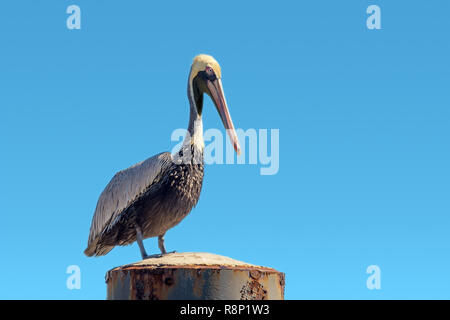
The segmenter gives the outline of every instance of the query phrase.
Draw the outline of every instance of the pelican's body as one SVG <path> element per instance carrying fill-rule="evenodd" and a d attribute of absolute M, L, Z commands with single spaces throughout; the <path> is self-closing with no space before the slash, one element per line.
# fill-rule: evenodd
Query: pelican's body
<path fill-rule="evenodd" d="M 203 96 L 204 92 L 212 97 L 237 152 L 239 152 L 239 145 L 227 107 L 221 83 L 221 73 L 219 65 L 212 57 L 205 55 L 199 55 L 194 59 L 188 81 L 188 96 L 190 104 L 190 117 L 187 135 L 180 150 L 174 155 L 167 152 L 156 155 L 116 174 L 102 193 L 99 198 L 92 222 L 87 248 L 84 253 L 88 256 L 94 256 L 105 255 L 117 245 L 126 245 L 137 241 L 143 258 L 148 257 L 143 245 L 142 239 L 158 236 L 158 243 L 162 254 L 166 253 L 164 246 L 164 235 L 168 229 L 172 228 L 188 215 L 197 202 L 199 198 L 203 180 L 203 152 L 204 148 L 202 118 Z"/>

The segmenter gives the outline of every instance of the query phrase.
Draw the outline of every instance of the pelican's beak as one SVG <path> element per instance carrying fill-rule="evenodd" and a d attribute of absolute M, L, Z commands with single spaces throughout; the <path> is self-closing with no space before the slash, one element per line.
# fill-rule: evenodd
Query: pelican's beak
<path fill-rule="evenodd" d="M 234 126 L 231 118 L 229 113 L 222 85 L 221 80 L 216 78 L 215 81 L 207 80 L 207 85 L 209 89 L 214 103 L 220 115 L 222 121 L 232 143 L 234 148 L 238 155 L 240 154 L 240 146 Z"/>

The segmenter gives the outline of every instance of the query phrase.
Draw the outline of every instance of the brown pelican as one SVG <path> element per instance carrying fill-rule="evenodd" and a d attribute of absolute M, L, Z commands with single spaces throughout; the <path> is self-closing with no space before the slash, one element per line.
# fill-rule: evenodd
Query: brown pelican
<path fill-rule="evenodd" d="M 143 238 L 158 237 L 158 244 L 161 254 L 165 254 L 164 237 L 167 230 L 177 225 L 182 219 L 186 217 L 198 201 L 202 186 L 203 176 L 203 151 L 204 147 L 202 119 L 203 97 L 205 93 L 210 96 L 218 111 L 236 152 L 240 153 L 239 143 L 228 109 L 221 82 L 221 69 L 218 63 L 213 57 L 201 54 L 194 58 L 189 75 L 187 93 L 190 105 L 190 116 L 187 134 L 179 151 L 173 154 L 167 152 L 156 155 L 127 169 L 118 172 L 112 179 L 100 195 L 92 221 L 87 247 L 84 253 L 88 256 L 98 256 L 105 255 L 117 245 L 127 245 L 137 241 L 143 259 L 148 257 L 143 244 Z"/>

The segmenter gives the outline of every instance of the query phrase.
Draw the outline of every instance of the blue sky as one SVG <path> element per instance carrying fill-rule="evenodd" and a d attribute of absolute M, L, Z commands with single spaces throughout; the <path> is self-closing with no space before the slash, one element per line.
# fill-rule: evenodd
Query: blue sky
<path fill-rule="evenodd" d="M 258 165 L 207 165 L 200 203 L 182 223 L 166 234 L 167 250 L 210 252 L 278 269 L 286 273 L 286 299 L 341 299 L 450 298 L 450 202 L 449 192 L 450 82 L 449 1 L 226 1 L 44 1 L 5 1 L 0 11 L 0 171 L 1 231 L 0 298 L 49 299 L 103 299 L 106 295 L 104 273 L 111 268 L 141 259 L 137 245 L 117 248 L 103 258 L 88 258 L 83 255 L 97 198 L 115 172 L 174 146 L 169 137 L 174 129 L 186 127 L 188 121 L 187 78 L 191 60 L 198 53 L 210 53 L 221 63 L 224 89 L 236 128 L 280 129 L 280 171 L 274 176 L 260 176 Z M 66 29 L 66 7 L 77 3 L 82 11 L 82 30 Z M 371 4 L 380 5 L 382 30 L 366 29 L 366 7 Z M 76 264 L 81 267 L 81 290 L 66 289 L 66 267 Z M 377 264 L 381 269 L 381 290 L 366 289 L 366 267 Z M 223 128 L 220 119 L 209 99 L 204 107 L 204 128 Z M 158 252 L 155 238 L 144 241 L 148 252 Z"/>

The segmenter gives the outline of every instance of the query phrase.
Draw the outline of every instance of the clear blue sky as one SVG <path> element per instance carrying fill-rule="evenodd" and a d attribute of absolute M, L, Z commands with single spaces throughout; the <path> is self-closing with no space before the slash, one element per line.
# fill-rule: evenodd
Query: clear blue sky
<path fill-rule="evenodd" d="M 186 84 L 191 60 L 197 53 L 209 53 L 222 64 L 224 88 L 235 125 L 240 128 L 280 128 L 280 170 L 276 176 L 260 176 L 258 165 L 211 165 L 206 168 L 204 186 L 199 204 L 180 225 L 166 233 L 167 250 L 213 252 L 286 272 L 286 299 L 321 298 L 450 298 L 450 169 L 450 91 L 450 3 L 446 1 L 220 1 L 17 1 L 2 2 L 0 13 L 0 172 L 1 230 L 0 298 L 104 299 L 107 294 L 103 275 L 110 268 L 141 259 L 137 245 L 119 247 L 103 258 L 88 258 L 83 255 L 97 198 L 115 172 L 174 146 L 169 137 L 174 129 L 186 127 L 188 119 Z M 65 8 L 74 3 L 82 9 L 82 30 L 67 30 Z M 366 29 L 366 8 L 370 3 L 381 6 L 382 30 Z M 366 267 L 375 264 L 381 268 L 381 291 L 366 289 Z M 66 289 L 66 267 L 73 264 L 81 266 L 81 290 Z M 209 99 L 204 108 L 204 128 L 223 128 L 218 115 Z M 155 238 L 144 241 L 149 252 L 158 252 Z"/>

